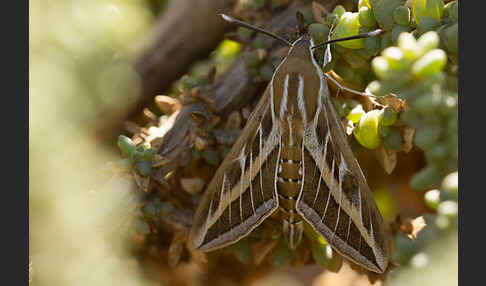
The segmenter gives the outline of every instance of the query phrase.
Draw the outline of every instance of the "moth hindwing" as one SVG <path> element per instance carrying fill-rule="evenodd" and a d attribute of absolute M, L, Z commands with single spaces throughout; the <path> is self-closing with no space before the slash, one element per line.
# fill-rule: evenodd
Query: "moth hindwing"
<path fill-rule="evenodd" d="M 374 272 L 381 273 L 387 269 L 389 256 L 383 220 L 377 208 L 363 174 L 346 139 L 342 125 L 331 101 L 329 90 L 322 71 L 313 57 L 312 49 L 313 43 L 308 35 L 304 34 L 292 44 L 286 57 L 277 68 L 266 90 L 248 121 L 241 135 L 225 158 L 209 185 L 197 209 L 191 233 L 191 238 L 195 248 L 201 251 L 211 251 L 236 242 L 247 235 L 273 213 L 278 212 L 282 222 L 283 233 L 291 249 L 297 248 L 302 236 L 305 221 L 339 253 L 350 260 Z"/>

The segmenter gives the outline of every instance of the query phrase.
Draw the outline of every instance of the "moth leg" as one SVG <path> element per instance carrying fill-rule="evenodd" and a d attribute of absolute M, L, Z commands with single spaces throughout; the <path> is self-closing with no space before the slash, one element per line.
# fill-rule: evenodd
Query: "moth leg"
<path fill-rule="evenodd" d="M 377 96 L 367 92 L 363 92 L 352 89 L 342 85 L 335 79 L 329 75 L 325 73 L 324 72 L 324 76 L 329 79 L 336 85 L 338 86 L 338 88 L 342 89 L 355 94 L 362 96 L 377 98 Z"/>

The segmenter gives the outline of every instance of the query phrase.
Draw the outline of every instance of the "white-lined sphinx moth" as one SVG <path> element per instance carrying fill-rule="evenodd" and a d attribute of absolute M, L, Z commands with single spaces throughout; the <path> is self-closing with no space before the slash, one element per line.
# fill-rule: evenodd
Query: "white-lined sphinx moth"
<path fill-rule="evenodd" d="M 283 224 L 283 233 L 291 249 L 295 249 L 303 237 L 304 223 L 308 223 L 318 233 L 339 253 L 350 260 L 374 272 L 383 273 L 388 265 L 389 253 L 383 220 L 377 208 L 360 167 L 347 141 L 339 118 L 332 104 L 329 90 L 323 73 L 313 55 L 313 41 L 307 33 L 303 33 L 295 42 L 291 43 L 268 32 L 263 32 L 291 46 L 288 53 L 277 68 L 266 90 L 249 119 L 242 133 L 216 172 L 198 206 L 191 232 L 191 238 L 196 249 L 203 251 L 218 249 L 234 243 L 247 235 L 275 211 L 280 212 Z M 262 30 L 224 15 L 225 20 L 259 31 Z M 371 35 L 358 35 L 362 37 Z"/>

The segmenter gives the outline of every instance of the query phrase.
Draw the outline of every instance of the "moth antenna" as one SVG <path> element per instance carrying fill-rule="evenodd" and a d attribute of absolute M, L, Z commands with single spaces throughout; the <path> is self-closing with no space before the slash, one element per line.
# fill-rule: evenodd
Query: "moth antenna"
<path fill-rule="evenodd" d="M 228 22 L 254 31 L 259 32 L 274 38 L 282 42 L 286 45 L 288 46 L 292 46 L 292 43 L 291 43 L 287 40 L 275 34 L 258 27 L 249 24 L 238 20 L 229 16 L 224 14 L 220 14 L 223 19 Z"/>
<path fill-rule="evenodd" d="M 357 39 L 364 38 L 374 37 L 379 35 L 385 32 L 385 31 L 381 29 L 377 29 L 372 31 L 356 35 L 332 40 L 321 43 L 310 48 L 313 49 L 318 48 L 326 45 L 332 43 L 342 41 Z"/>
<path fill-rule="evenodd" d="M 332 81 L 338 88 L 338 93 L 341 89 L 361 96 L 376 98 L 378 97 L 366 91 L 364 92 L 358 91 L 347 87 L 342 85 L 335 79 L 331 76 L 325 73 L 324 72 L 324 76 L 328 79 Z"/>

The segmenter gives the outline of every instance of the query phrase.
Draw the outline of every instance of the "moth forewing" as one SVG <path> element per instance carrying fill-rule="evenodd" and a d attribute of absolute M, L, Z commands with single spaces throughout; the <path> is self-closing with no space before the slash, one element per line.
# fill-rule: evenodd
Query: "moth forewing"
<path fill-rule="evenodd" d="M 345 135 L 344 128 L 331 100 L 330 96 L 326 96 L 324 105 L 330 118 L 335 120 L 330 126 L 331 134 L 342 153 L 346 165 L 358 182 L 359 191 L 353 190 L 347 192 L 351 195 L 347 197 L 351 206 L 349 215 L 362 226 L 360 233 L 366 237 L 367 232 L 369 236 L 370 245 L 375 255 L 376 261 L 379 267 L 378 271 L 371 269 L 376 272 L 384 272 L 387 267 L 390 253 L 388 245 L 386 228 L 384 222 L 373 198 L 372 194 L 365 177 L 356 159 L 352 150 L 349 145 Z M 365 216 L 368 207 L 371 225 L 367 227 Z M 345 184 L 344 188 L 352 189 L 354 184 Z M 328 44 L 326 51 L 326 55 L 328 52 L 330 60 L 331 51 Z M 327 63 L 325 58 L 324 65 Z M 383 32 L 380 29 L 379 33 Z"/>
<path fill-rule="evenodd" d="M 191 237 L 197 250 L 208 251 L 223 247 L 236 242 L 247 235 L 267 217 L 274 212 L 278 205 L 278 198 L 275 193 L 275 184 L 273 180 L 276 166 L 276 157 L 278 149 L 278 137 L 272 121 L 269 100 L 270 88 L 267 88 L 254 111 L 251 115 L 241 135 L 225 158 L 215 174 L 198 206 L 191 231 Z"/>
<path fill-rule="evenodd" d="M 309 126 L 306 131 L 305 141 L 306 153 L 303 159 L 304 164 L 309 171 L 308 178 L 303 183 L 303 190 L 299 197 L 297 209 L 301 214 L 317 232 L 324 236 L 333 247 L 344 256 L 370 270 L 380 273 L 384 272 L 387 266 L 389 253 L 383 221 L 373 199 L 363 174 L 348 143 L 338 115 L 333 106 L 325 79 L 322 77 L 321 88 L 324 92 L 319 92 L 323 105 L 322 110 L 318 110 L 318 117 L 316 126 Z M 312 62 L 316 67 L 316 61 Z"/>

